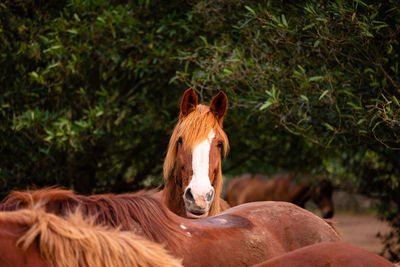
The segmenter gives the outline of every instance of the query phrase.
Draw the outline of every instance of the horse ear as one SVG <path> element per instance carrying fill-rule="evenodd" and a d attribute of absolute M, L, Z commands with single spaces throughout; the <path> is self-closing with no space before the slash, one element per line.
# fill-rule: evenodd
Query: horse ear
<path fill-rule="evenodd" d="M 198 98 L 194 90 L 195 89 L 190 88 L 185 91 L 180 105 L 180 109 L 181 113 L 183 116 L 187 116 L 189 113 L 195 109 L 198 103 Z"/>
<path fill-rule="evenodd" d="M 226 95 L 224 92 L 220 91 L 212 100 L 210 105 L 210 109 L 221 125 L 222 125 L 223 119 L 225 115 L 227 110 L 228 100 Z"/>

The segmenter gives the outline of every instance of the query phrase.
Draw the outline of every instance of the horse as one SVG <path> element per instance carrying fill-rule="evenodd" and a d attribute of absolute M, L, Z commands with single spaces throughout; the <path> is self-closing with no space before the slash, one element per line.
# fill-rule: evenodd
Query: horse
<path fill-rule="evenodd" d="M 348 244 L 340 242 L 326 242 L 315 244 L 298 249 L 253 266 L 254 267 L 319 267 L 323 266 L 338 267 L 395 267 L 395 265 L 383 258 L 373 253 Z"/>
<path fill-rule="evenodd" d="M 238 205 L 244 203 L 258 201 L 285 201 L 293 203 L 303 208 L 304 208 L 306 202 L 310 199 L 320 208 L 323 218 L 331 218 L 334 214 L 334 207 L 332 199 L 333 186 L 328 180 L 322 180 L 314 186 L 310 183 L 304 180 L 300 181 L 296 181 L 296 173 L 290 173 L 288 174 L 279 174 L 270 179 L 267 179 L 260 175 L 254 175 L 246 174 L 232 180 L 228 186 L 226 196 L 227 202 L 232 206 Z M 310 175 L 304 173 L 301 178 L 306 178 L 306 180 L 310 180 Z"/>
<path fill-rule="evenodd" d="M 180 112 L 178 122 L 171 136 L 163 168 L 163 172 L 165 183 L 165 187 L 158 195 L 165 203 L 171 211 L 181 216 L 189 218 L 201 218 L 218 214 L 223 210 L 230 207 L 220 196 L 222 188 L 221 155 L 225 157 L 229 149 L 229 143 L 228 138 L 223 129 L 223 120 L 227 110 L 227 95 L 221 91 L 211 100 L 210 106 L 198 104 L 198 97 L 193 89 L 189 88 L 183 95 L 180 105 Z"/>
<path fill-rule="evenodd" d="M 96 225 L 93 218 L 84 218 L 78 210 L 71 212 L 64 218 L 46 212 L 40 202 L 25 209 L 8 212 L 0 212 L 0 267 L 80 267 L 96 266 L 100 267 L 151 266 L 160 266 L 178 267 L 182 266 L 181 260 L 174 257 L 163 247 L 131 232 L 103 226 Z"/>
<path fill-rule="evenodd" d="M 301 247 L 320 242 L 331 242 L 340 241 L 341 237 L 331 224 L 310 212 L 288 202 L 275 202 L 271 201 L 248 203 L 228 209 L 215 216 L 195 220 L 181 217 L 170 211 L 166 205 L 155 198 L 153 192 L 141 192 L 130 194 L 108 194 L 87 196 L 77 195 L 70 190 L 52 189 L 42 189 L 36 191 L 14 192 L 8 196 L 6 200 L 1 206 L 1 210 L 11 210 L 20 209 L 39 201 L 45 201 L 47 211 L 62 217 L 78 206 L 85 216 L 96 216 L 96 223 L 114 227 L 119 226 L 121 230 L 128 230 L 138 235 L 143 236 L 153 242 L 164 244 L 166 248 L 175 257 L 182 258 L 184 266 L 250 266 Z"/>

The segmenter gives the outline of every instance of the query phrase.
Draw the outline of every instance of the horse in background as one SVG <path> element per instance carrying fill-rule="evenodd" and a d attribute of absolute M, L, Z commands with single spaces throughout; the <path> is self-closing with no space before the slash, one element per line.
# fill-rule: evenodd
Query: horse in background
<path fill-rule="evenodd" d="M 313 185 L 308 181 L 311 181 L 311 175 L 307 174 L 298 175 L 303 179 L 298 181 L 295 173 L 290 173 L 288 174 L 279 174 L 270 179 L 268 179 L 260 175 L 256 175 L 246 174 L 232 180 L 228 186 L 226 196 L 227 201 L 229 205 L 234 206 L 248 202 L 261 201 L 285 201 L 293 203 L 303 208 L 308 200 L 312 200 L 318 206 L 321 211 L 323 218 L 331 218 L 334 214 L 334 207 L 332 199 L 333 187 L 331 183 L 327 180 L 321 180 L 317 185 Z"/>
<path fill-rule="evenodd" d="M 260 202 L 244 204 L 227 210 L 216 216 L 194 220 L 181 217 L 173 213 L 161 202 L 155 198 L 153 192 L 141 192 L 133 194 L 122 194 L 114 195 L 110 194 L 86 196 L 76 195 L 71 191 L 56 189 L 42 189 L 42 190 L 23 192 L 13 192 L 1 206 L 1 210 L 12 210 L 19 209 L 29 206 L 38 201 L 46 203 L 46 210 L 63 217 L 79 206 L 84 216 L 90 217 L 95 216 L 96 223 L 114 227 L 119 226 L 121 230 L 129 230 L 152 241 L 165 245 L 172 255 L 183 259 L 184 266 L 249 266 L 283 254 L 298 248 L 321 242 L 336 242 L 341 240 L 340 235 L 331 224 L 308 211 L 286 202 Z"/>
<path fill-rule="evenodd" d="M 24 209 L 7 212 L 0 212 L 0 267 L 90 267 L 95 266 L 102 267 L 149 266 L 161 266 L 177 267 L 182 266 L 181 261 L 170 255 L 162 245 L 150 241 L 133 233 L 99 225 L 95 225 L 94 217 L 84 218 L 77 208 L 76 212 L 71 212 L 64 218 L 45 212 L 42 201 Z"/>
<path fill-rule="evenodd" d="M 179 119 L 170 139 L 166 157 L 164 163 L 164 173 L 165 187 L 157 196 L 162 199 L 171 211 L 181 216 L 191 218 L 201 218 L 218 214 L 223 210 L 229 207 L 225 201 L 220 198 L 222 187 L 221 156 L 226 156 L 229 149 L 229 142 L 227 136 L 223 130 L 223 120 L 227 110 L 227 96 L 221 91 L 213 98 L 209 106 L 198 104 L 198 99 L 194 90 L 191 88 L 185 91 L 181 101 Z"/>
<path fill-rule="evenodd" d="M 330 242 L 328 243 L 320 243 L 301 248 L 282 255 L 253 266 L 254 267 L 318 267 L 324 266 L 335 267 L 395 267 L 395 265 L 383 258 L 373 253 L 348 244 L 340 242 Z"/>

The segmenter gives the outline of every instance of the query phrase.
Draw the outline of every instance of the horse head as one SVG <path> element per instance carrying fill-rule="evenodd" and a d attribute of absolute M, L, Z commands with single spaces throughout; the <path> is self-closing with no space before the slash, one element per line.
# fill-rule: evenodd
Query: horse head
<path fill-rule="evenodd" d="M 320 209 L 322 213 L 322 217 L 326 219 L 331 218 L 333 217 L 334 213 L 334 207 L 332 199 L 333 187 L 332 183 L 326 179 L 322 180 L 316 185 L 314 189 L 311 197 L 314 202 Z"/>
<path fill-rule="evenodd" d="M 180 113 L 178 123 L 174 130 L 170 140 L 166 158 L 164 164 L 164 177 L 166 181 L 166 189 L 169 194 L 175 194 L 179 201 L 183 201 L 184 205 L 184 210 L 178 205 L 169 203 L 170 209 L 180 215 L 192 218 L 206 217 L 206 216 L 218 214 L 220 208 L 219 197 L 222 187 L 221 159 L 226 153 L 229 147 L 228 139 L 222 128 L 223 123 L 223 119 L 227 109 L 227 97 L 224 92 L 219 92 L 212 100 L 209 106 L 198 104 L 198 99 L 194 90 L 191 88 L 184 93 L 180 106 Z"/>

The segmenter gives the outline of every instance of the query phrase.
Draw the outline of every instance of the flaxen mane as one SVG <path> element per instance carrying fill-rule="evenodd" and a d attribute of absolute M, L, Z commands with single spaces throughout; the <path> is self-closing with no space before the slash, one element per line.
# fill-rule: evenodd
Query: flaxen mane
<path fill-rule="evenodd" d="M 46 212 L 43 206 L 45 202 L 38 202 L 27 209 L 9 212 L 0 212 L 0 222 L 5 222 L 18 224 L 27 227 L 17 243 L 25 250 L 36 240 L 41 257 L 52 267 L 88 267 L 92 266 L 107 267 L 144 266 L 182 266 L 181 261 L 173 257 L 160 245 L 145 239 L 131 232 L 108 227 L 96 225 L 94 217 L 87 217 L 84 219 L 82 214 L 78 210 L 71 212 L 64 218 Z"/>
<path fill-rule="evenodd" d="M 119 227 L 123 230 L 130 230 L 146 236 L 151 240 L 160 243 L 165 243 L 171 248 L 179 247 L 179 243 L 185 232 L 178 227 L 165 206 L 152 197 L 152 191 L 132 194 L 117 194 L 119 195 L 108 194 L 85 196 L 76 194 L 70 190 L 66 190 L 50 188 L 44 189 L 22 192 L 18 191 L 12 192 L 7 198 L 0 208 L 0 210 L 13 210 L 25 207 L 41 201 L 45 202 L 47 211 L 52 212 L 56 214 L 65 216 L 78 206 L 83 214 L 87 216 L 95 216 L 97 224 L 105 224 L 114 227 Z"/>
<path fill-rule="evenodd" d="M 204 105 L 196 105 L 198 106 L 185 117 L 181 115 L 170 139 L 166 157 L 164 163 L 164 179 L 167 184 L 170 180 L 174 179 L 173 173 L 177 152 L 177 146 L 179 136 L 184 140 L 183 147 L 186 151 L 192 152 L 195 146 L 207 138 L 211 130 L 217 132 L 222 136 L 224 145 L 224 155 L 225 157 L 229 149 L 229 141 L 227 136 L 212 112 L 211 112 L 209 107 Z M 214 188 L 216 197 L 211 206 L 209 214 L 212 216 L 220 213 L 220 205 L 219 198 L 222 188 L 222 177 L 221 168 L 217 176 Z"/>

